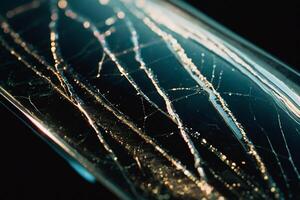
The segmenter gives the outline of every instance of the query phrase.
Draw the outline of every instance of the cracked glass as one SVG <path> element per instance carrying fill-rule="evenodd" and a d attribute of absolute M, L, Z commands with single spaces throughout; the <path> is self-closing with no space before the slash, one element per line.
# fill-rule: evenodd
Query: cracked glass
<path fill-rule="evenodd" d="M 24 0 L 20 1 L 2 0 L 0 11 L 0 91 L 3 101 L 50 143 L 65 154 L 66 158 L 90 173 L 89 178 L 95 178 L 113 191 L 122 199 L 222 199 L 242 198 L 273 199 L 296 198 L 299 193 L 300 112 L 299 73 L 254 47 L 178 1 L 140 0 L 58 0 Z"/>

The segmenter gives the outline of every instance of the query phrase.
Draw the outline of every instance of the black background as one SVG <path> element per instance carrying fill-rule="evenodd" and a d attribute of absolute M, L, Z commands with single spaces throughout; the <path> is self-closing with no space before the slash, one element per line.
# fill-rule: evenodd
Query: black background
<path fill-rule="evenodd" d="M 115 199 L 114 195 L 98 184 L 90 184 L 85 181 L 70 168 L 68 164 L 37 136 L 5 108 L 0 104 L 1 129 L 0 150 L 1 178 L 0 199 Z M 230 29 L 273 55 L 299 71 L 300 67 L 300 3 L 289 1 L 247 1 L 217 0 L 186 0 L 214 19 Z"/>

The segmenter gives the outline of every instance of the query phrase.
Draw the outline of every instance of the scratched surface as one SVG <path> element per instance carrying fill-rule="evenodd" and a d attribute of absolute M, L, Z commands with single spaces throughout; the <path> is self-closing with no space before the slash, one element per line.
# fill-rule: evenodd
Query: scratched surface
<path fill-rule="evenodd" d="M 69 1 L 24 0 L 20 1 L 4 0 L 0 4 L 0 92 L 7 99 L 48 138 L 56 143 L 87 168 L 92 174 L 124 199 L 220 199 L 229 198 L 286 199 L 299 197 L 300 136 L 299 75 L 275 62 L 256 62 L 259 56 L 250 57 L 206 30 L 206 24 L 194 23 L 178 9 L 163 1 L 99 0 Z M 247 55 L 255 55 L 249 50 Z"/>

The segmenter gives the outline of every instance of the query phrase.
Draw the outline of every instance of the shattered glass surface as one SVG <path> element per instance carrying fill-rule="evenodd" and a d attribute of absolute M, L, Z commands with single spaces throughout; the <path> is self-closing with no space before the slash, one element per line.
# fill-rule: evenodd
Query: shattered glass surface
<path fill-rule="evenodd" d="M 98 180 L 115 192 L 122 199 L 221 199 L 228 198 L 285 199 L 299 197 L 300 133 L 299 74 L 252 46 L 217 28 L 201 15 L 187 14 L 177 3 L 155 0 L 86 0 L 82 1 L 70 0 L 49 1 L 43 0 L 2 0 L 0 4 L 0 93 L 8 103 L 19 111 L 19 115 L 27 119 L 37 132 L 85 168 Z"/>

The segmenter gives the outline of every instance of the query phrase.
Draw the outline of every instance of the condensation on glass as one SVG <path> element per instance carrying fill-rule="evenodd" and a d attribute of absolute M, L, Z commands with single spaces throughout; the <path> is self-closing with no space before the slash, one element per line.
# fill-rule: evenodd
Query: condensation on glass
<path fill-rule="evenodd" d="M 2 0 L 0 11 L 0 91 L 3 102 L 13 110 L 45 139 L 64 153 L 81 172 L 85 170 L 90 173 L 89 178 L 99 180 L 123 199 L 230 199 L 234 198 L 281 199 L 299 197 L 300 133 L 299 73 L 295 71 L 211 21 L 201 14 L 178 1 L 140 0 L 88 0 L 82 1 L 68 0 L 26 0 L 22 1 Z"/>

